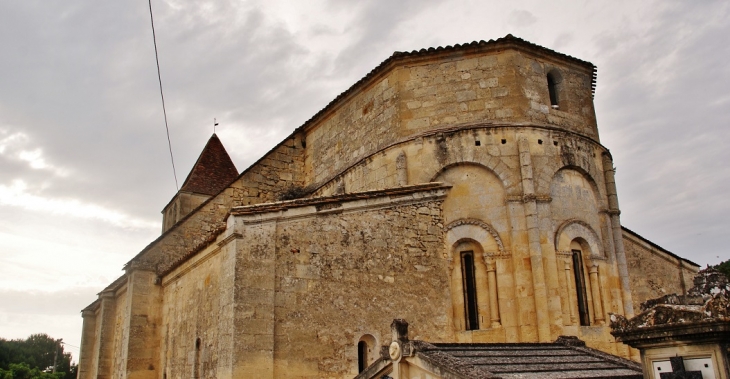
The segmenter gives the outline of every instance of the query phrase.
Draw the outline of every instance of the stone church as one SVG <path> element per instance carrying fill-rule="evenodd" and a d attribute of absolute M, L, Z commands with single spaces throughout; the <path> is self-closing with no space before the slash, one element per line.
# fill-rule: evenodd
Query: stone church
<path fill-rule="evenodd" d="M 85 308 L 78 378 L 352 378 L 376 359 L 381 346 L 390 344 L 392 319 L 407 319 L 413 338 L 433 342 L 552 343 L 562 336 L 576 336 L 592 349 L 637 360 L 637 353 L 614 339 L 607 324 L 609 312 L 631 317 L 641 301 L 688 288 L 699 267 L 622 227 L 611 153 L 600 142 L 593 101 L 596 66 L 509 35 L 501 39 L 393 54 L 239 175 L 218 137 L 213 134 L 177 195 L 163 208 L 163 233 L 124 265 L 125 272 Z"/>

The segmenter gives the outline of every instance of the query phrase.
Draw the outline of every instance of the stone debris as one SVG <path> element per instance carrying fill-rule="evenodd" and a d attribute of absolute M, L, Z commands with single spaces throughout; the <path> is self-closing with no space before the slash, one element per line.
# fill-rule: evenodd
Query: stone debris
<path fill-rule="evenodd" d="M 694 279 L 694 285 L 686 295 L 671 294 L 647 301 L 641 304 L 642 313 L 630 319 L 618 314 L 610 314 L 611 326 L 614 335 L 637 329 L 646 328 L 662 325 L 683 324 L 722 321 L 730 321 L 730 284 L 727 277 L 717 270 L 709 267 L 697 273 Z"/>

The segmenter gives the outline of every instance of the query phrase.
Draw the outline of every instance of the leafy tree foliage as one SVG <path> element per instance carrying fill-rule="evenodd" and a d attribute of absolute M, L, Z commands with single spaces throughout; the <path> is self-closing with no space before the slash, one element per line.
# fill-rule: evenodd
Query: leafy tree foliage
<path fill-rule="evenodd" d="M 726 277 L 730 278 L 730 259 L 727 260 L 723 262 L 713 267 L 723 273 Z"/>
<path fill-rule="evenodd" d="M 26 339 L 8 340 L 0 338 L 0 379 L 71 379 L 76 377 L 76 365 L 71 365 L 71 354 L 64 351 L 60 340 L 56 340 L 45 334 L 33 334 Z M 54 363 L 55 358 L 55 374 L 52 374 Z"/>

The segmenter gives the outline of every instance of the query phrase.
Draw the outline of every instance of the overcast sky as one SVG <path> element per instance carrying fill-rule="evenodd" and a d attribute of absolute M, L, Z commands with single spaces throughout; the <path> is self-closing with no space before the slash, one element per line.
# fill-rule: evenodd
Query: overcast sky
<path fill-rule="evenodd" d="M 219 121 L 218 134 L 240 172 L 297 127 L 394 52 L 500 38 L 509 33 L 529 41 L 591 62 L 599 67 L 595 99 L 601 142 L 611 150 L 616 165 L 622 224 L 663 247 L 704 266 L 730 258 L 726 240 L 730 234 L 730 154 L 727 148 L 730 137 L 730 1 L 478 1 L 402 0 L 396 1 L 152 0 L 167 111 L 178 182 L 182 182 L 212 132 L 213 117 Z M 163 120 L 147 1 L 27 0 L 0 2 L 0 304 L 0 338 L 24 338 L 40 331 L 65 340 L 76 358 L 81 335 L 80 310 L 96 298 L 95 294 L 121 274 L 121 266 L 159 234 L 162 208 L 176 192 Z"/>

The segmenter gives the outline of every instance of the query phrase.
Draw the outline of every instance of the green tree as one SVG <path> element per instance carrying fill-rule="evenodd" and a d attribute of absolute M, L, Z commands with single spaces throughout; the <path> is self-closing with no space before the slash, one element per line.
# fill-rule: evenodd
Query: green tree
<path fill-rule="evenodd" d="M 717 265 L 713 266 L 716 269 L 721 272 L 727 277 L 730 279 L 730 259 L 727 260 L 723 262 L 722 262 Z"/>
<path fill-rule="evenodd" d="M 71 364 L 71 354 L 64 351 L 62 341 L 53 338 L 45 334 L 34 334 L 25 339 L 7 340 L 0 338 L 0 379 L 71 379 L 76 377 L 76 366 Z M 56 374 L 51 373 L 54 369 L 54 362 Z"/>

